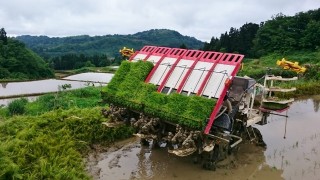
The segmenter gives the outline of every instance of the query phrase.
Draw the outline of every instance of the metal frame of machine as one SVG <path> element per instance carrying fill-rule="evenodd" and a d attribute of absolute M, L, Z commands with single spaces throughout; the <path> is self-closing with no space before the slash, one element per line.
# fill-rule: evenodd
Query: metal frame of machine
<path fill-rule="evenodd" d="M 141 138 L 142 142 L 146 142 L 150 140 L 157 142 L 164 140 L 171 145 L 177 147 L 169 149 L 169 152 L 178 156 L 187 156 L 193 154 L 201 157 L 203 163 L 203 167 L 207 169 L 214 169 L 217 162 L 225 158 L 229 152 L 241 142 L 244 137 L 250 140 L 261 144 L 262 138 L 258 130 L 251 126 L 255 124 L 267 124 L 266 120 L 268 115 L 275 111 L 283 110 L 287 110 L 291 101 L 277 101 L 274 99 L 270 100 L 272 91 L 274 91 L 273 82 L 275 80 L 285 81 L 296 80 L 296 78 L 285 78 L 268 75 L 264 76 L 265 79 L 264 84 L 258 84 L 254 79 L 247 77 L 237 77 L 236 75 L 240 68 L 244 55 L 209 51 L 191 50 L 176 48 L 149 46 L 145 46 L 139 51 L 137 51 L 130 56 L 129 61 L 133 62 L 140 61 L 148 61 L 154 64 L 153 68 L 145 79 L 145 83 L 151 83 L 157 86 L 157 92 L 165 94 L 177 93 L 189 96 L 202 96 L 202 97 L 216 100 L 216 104 L 213 108 L 210 116 L 208 117 L 206 125 L 202 131 L 188 128 L 184 128 L 177 124 L 161 120 L 156 117 L 147 117 L 140 112 L 139 120 L 135 120 L 130 124 L 137 128 L 137 136 Z M 259 94 L 261 105 L 271 103 L 289 105 L 283 109 L 269 109 L 262 106 L 258 107 L 254 107 L 254 102 Z M 122 120 L 121 115 L 125 111 L 126 107 L 119 107 L 111 106 L 109 112 L 103 112 L 107 116 L 111 114 L 117 114 L 112 117 Z M 278 91 L 286 92 L 289 90 L 278 88 Z M 150 128 L 157 134 L 149 133 Z M 112 127 L 112 123 L 106 123 L 107 126 Z"/>
<path fill-rule="evenodd" d="M 194 94 L 211 98 L 217 98 L 218 100 L 216 105 L 212 112 L 207 125 L 204 131 L 205 134 L 209 134 L 210 130 L 219 111 L 232 81 L 239 69 L 244 56 L 239 54 L 224 53 L 208 51 L 192 50 L 188 50 L 176 48 L 172 48 L 149 46 L 145 46 L 141 50 L 136 52 L 133 56 L 130 57 L 130 61 L 135 61 L 140 60 L 153 62 L 155 65 L 153 69 L 147 78 L 146 82 L 158 85 L 158 92 L 163 92 L 165 89 L 167 93 L 176 92 L 178 93 L 187 92 L 187 95 Z"/>

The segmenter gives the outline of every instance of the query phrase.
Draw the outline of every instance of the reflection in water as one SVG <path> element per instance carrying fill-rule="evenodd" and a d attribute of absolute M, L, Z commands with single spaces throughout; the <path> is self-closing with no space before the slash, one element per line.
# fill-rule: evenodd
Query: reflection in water
<path fill-rule="evenodd" d="M 7 88 L 6 87 L 8 83 L 7 82 L 5 83 L 1 83 L 1 85 L 3 88 Z"/>
<path fill-rule="evenodd" d="M 267 164 L 283 171 L 282 177 L 286 179 L 306 179 L 311 180 L 320 178 L 320 132 L 319 130 L 320 124 L 319 99 L 316 97 L 313 99 L 301 100 L 293 103 L 288 113 L 289 117 L 287 124 L 286 135 L 286 139 L 282 138 L 285 131 L 285 117 L 271 116 L 268 119 L 268 124 L 264 126 L 257 126 L 261 132 L 267 145 L 267 148 L 265 152 L 266 160 Z"/>
<path fill-rule="evenodd" d="M 150 158 L 151 154 L 151 153 L 150 149 L 142 147 L 140 147 L 140 151 L 137 155 L 139 160 L 138 159 L 138 163 L 137 167 L 138 171 L 136 172 L 131 173 L 131 178 L 146 179 L 151 178 L 153 175 L 151 167 L 153 167 L 152 163 L 153 163 Z"/>
<path fill-rule="evenodd" d="M 316 96 L 312 99 L 313 103 L 315 112 L 318 112 L 320 105 L 320 96 Z"/>

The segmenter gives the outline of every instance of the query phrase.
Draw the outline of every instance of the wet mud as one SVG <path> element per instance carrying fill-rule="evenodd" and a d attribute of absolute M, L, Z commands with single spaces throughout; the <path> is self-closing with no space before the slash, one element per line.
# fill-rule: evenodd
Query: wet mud
<path fill-rule="evenodd" d="M 224 179 L 228 180 L 253 179 L 274 179 L 272 180 L 281 179 L 320 179 L 320 113 L 319 108 L 320 100 L 320 96 L 316 96 L 311 99 L 299 100 L 293 104 L 288 112 L 289 119 L 281 116 L 271 115 L 268 118 L 268 124 L 261 126 L 254 126 L 259 129 L 267 146 L 266 148 L 258 146 L 247 141 L 239 145 L 239 149 L 222 162 L 219 163 L 217 169 L 213 171 L 204 170 L 200 164 L 194 164 L 192 156 L 182 158 L 168 153 L 166 148 L 153 149 L 148 146 L 142 146 L 137 138 L 133 138 L 118 142 L 109 148 L 104 149 L 99 148 L 88 155 L 87 162 L 87 171 L 93 178 L 103 180 L 116 179 L 182 179 L 186 180 L 191 179 Z"/>
<path fill-rule="evenodd" d="M 265 164 L 264 148 L 256 146 L 252 144 L 242 144 L 236 153 L 228 157 L 224 162 L 220 162 L 216 171 L 203 170 L 200 164 L 194 164 L 192 156 L 183 158 L 167 153 L 166 148 L 153 149 L 149 146 L 142 146 L 137 138 L 133 138 L 123 142 L 119 142 L 113 147 L 106 152 L 94 155 L 94 153 L 89 156 L 89 160 L 88 171 L 90 172 L 94 179 L 174 179 L 208 179 L 212 178 L 223 179 L 269 179 L 271 174 L 274 179 L 280 179 L 281 172 Z"/>

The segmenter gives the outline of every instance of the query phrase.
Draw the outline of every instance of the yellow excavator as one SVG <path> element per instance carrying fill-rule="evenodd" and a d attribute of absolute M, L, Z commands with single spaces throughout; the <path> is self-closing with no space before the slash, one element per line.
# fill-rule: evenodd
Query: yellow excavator
<path fill-rule="evenodd" d="M 131 57 L 134 53 L 133 47 L 132 49 L 131 49 L 124 47 L 122 48 L 124 49 L 120 49 L 120 51 L 118 52 L 120 52 L 122 56 L 130 58 L 128 57 Z"/>
<path fill-rule="evenodd" d="M 299 62 L 293 62 L 289 61 L 284 58 L 281 59 L 283 60 L 277 60 L 277 65 L 281 67 L 286 70 L 291 70 L 296 72 L 297 73 L 304 73 L 306 70 L 306 68 L 299 65 Z"/>

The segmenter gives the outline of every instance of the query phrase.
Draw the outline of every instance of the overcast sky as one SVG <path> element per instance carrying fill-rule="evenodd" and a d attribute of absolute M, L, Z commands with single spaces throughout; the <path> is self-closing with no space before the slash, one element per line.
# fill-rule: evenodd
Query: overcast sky
<path fill-rule="evenodd" d="M 210 41 L 212 36 L 219 37 L 222 32 L 229 31 L 230 27 L 234 27 L 238 28 L 247 22 L 259 23 L 271 19 L 271 16 L 281 12 L 286 15 L 291 16 L 298 12 L 320 8 L 320 0 L 3 0 L 0 4 L 0 27 L 4 27 L 9 36 L 18 35 L 36 35 L 59 36 L 87 35 L 130 34 L 151 29 L 170 29 L 175 30 L 184 35 L 192 36 L 203 41 Z"/>

